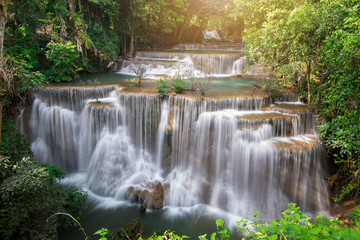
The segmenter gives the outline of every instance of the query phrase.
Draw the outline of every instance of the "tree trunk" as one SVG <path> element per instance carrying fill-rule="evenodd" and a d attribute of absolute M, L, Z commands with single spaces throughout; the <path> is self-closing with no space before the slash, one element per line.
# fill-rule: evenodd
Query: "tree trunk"
<path fill-rule="evenodd" d="M 69 9 L 72 15 L 73 14 L 75 13 L 75 9 L 74 0 L 68 0 L 69 8 Z"/>
<path fill-rule="evenodd" d="M 130 41 L 130 53 L 129 51 L 130 58 L 133 58 L 134 50 L 134 29 L 130 24 L 130 30 L 131 34 Z"/>
<path fill-rule="evenodd" d="M 1 133 L 2 125 L 2 116 L 3 106 L 3 102 L 4 100 L 2 96 L 0 99 L 0 144 L 1 146 L 2 137 Z"/>
<path fill-rule="evenodd" d="M 307 68 L 307 79 L 308 95 L 308 102 L 310 105 L 311 101 L 311 94 L 310 81 L 311 65 L 311 59 L 308 63 Z"/>
<path fill-rule="evenodd" d="M 8 1 L 4 0 L 6 1 L 2 1 L 0 5 L 0 58 L 4 57 L 3 56 L 3 46 L 5 29 L 7 18 L 7 7 Z M 4 99 L 3 96 L 0 96 L 0 146 L 1 144 L 1 137 L 2 121 L 2 117 L 3 103 Z M 1 83 L 4 83 L 4 79 L 0 79 Z M 2 94 L 6 94 L 6 91 L 5 93 Z"/>
<path fill-rule="evenodd" d="M 125 59 L 127 52 L 127 37 L 125 34 L 123 44 L 123 56 Z"/>
<path fill-rule="evenodd" d="M 184 27 L 182 27 L 179 32 L 177 39 L 177 43 L 180 43 L 184 29 Z"/>
<path fill-rule="evenodd" d="M 201 29 L 200 27 L 196 32 L 195 36 L 193 40 L 194 44 L 195 43 L 199 33 L 200 33 Z"/>
<path fill-rule="evenodd" d="M 5 6 L 1 4 L 0 5 L 0 57 L 2 57 L 3 49 L 3 45 L 5 29 L 7 14 L 7 5 Z M 6 0 L 4 4 L 8 4 L 6 2 Z"/>

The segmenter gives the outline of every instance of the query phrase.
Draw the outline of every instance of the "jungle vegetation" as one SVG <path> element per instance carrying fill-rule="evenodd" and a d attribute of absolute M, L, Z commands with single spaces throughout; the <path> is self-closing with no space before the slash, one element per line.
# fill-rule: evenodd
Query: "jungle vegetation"
<path fill-rule="evenodd" d="M 303 100 L 309 104 L 318 117 L 319 129 L 329 160 L 333 166 L 333 175 L 329 180 L 330 185 L 337 187 L 334 201 L 346 200 L 359 198 L 360 182 L 360 116 L 359 112 L 360 98 L 360 1 L 354 0 L 151 0 L 0 0 L 0 115 L 1 169 L 0 183 L 1 223 L 9 227 L 0 229 L 1 236 L 8 238 L 24 236 L 55 236 L 57 220 L 46 230 L 42 224 L 47 216 L 67 208 L 67 199 L 72 196 L 69 192 L 74 192 L 84 199 L 84 194 L 79 190 L 64 189 L 57 181 L 63 174 L 57 167 L 39 165 L 33 158 L 26 137 L 15 134 L 15 127 L 2 117 L 3 112 L 20 101 L 26 101 L 31 89 L 52 82 L 70 81 L 77 78 L 80 72 L 103 72 L 108 63 L 119 58 L 131 58 L 136 50 L 156 48 L 182 42 L 202 42 L 201 30 L 217 29 L 224 37 L 246 43 L 249 62 L 270 72 L 272 79 L 262 82 L 260 87 L 271 93 L 285 88 L 297 88 Z M 41 212 L 39 219 L 32 221 L 35 212 Z M 22 145 L 14 150 L 9 148 Z"/>

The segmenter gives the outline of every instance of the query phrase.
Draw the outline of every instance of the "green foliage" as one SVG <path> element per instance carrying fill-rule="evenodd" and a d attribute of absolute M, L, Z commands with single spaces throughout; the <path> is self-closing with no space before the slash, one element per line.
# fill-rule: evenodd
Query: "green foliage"
<path fill-rule="evenodd" d="M 218 240 L 216 239 L 223 240 L 229 240 L 231 235 L 231 233 L 230 229 L 224 227 L 224 221 L 221 219 L 216 219 L 217 232 L 212 233 L 210 237 L 210 240 Z M 200 240 L 206 240 L 206 235 L 204 235 L 199 237 Z"/>
<path fill-rule="evenodd" d="M 54 165 L 45 164 L 41 164 L 41 166 L 45 168 L 48 172 L 49 176 L 52 181 L 56 181 L 57 179 L 59 180 L 64 178 L 65 174 L 60 168 Z"/>
<path fill-rule="evenodd" d="M 345 186 L 339 200 L 345 197 L 351 197 L 355 195 L 359 188 L 359 183 L 360 179 L 358 173 L 360 166 L 360 115 L 359 111 L 360 99 L 359 87 L 360 83 L 359 77 L 360 71 L 359 67 L 360 61 L 360 37 L 358 33 L 360 21 L 360 13 L 356 10 L 359 5 L 352 2 L 344 1 L 335 2 L 330 1 L 323 7 L 323 11 L 327 17 L 329 22 L 327 28 L 332 30 L 331 34 L 326 37 L 321 53 L 321 60 L 326 67 L 321 73 L 323 83 L 320 88 L 319 97 L 320 113 L 323 119 L 323 123 L 319 128 L 321 136 L 323 136 L 326 144 L 337 156 L 337 161 L 340 166 L 346 166 L 346 171 L 342 173 L 347 176 L 348 181 L 342 182 Z"/>
<path fill-rule="evenodd" d="M 51 82 L 59 82 L 70 81 L 77 77 L 77 72 L 83 69 L 79 67 L 80 65 L 81 57 L 79 52 L 77 50 L 75 45 L 70 42 L 63 43 L 50 43 L 47 45 L 48 49 L 46 53 L 47 58 L 52 64 L 50 70 L 46 74 L 48 78 Z"/>
<path fill-rule="evenodd" d="M 172 79 L 171 85 L 173 86 L 174 90 L 172 90 L 176 93 L 180 93 L 183 92 L 183 91 L 186 87 L 186 81 L 180 77 L 176 77 Z"/>
<path fill-rule="evenodd" d="M 189 238 L 189 237 L 184 235 L 180 237 L 179 235 L 175 234 L 175 232 L 167 230 L 162 234 L 160 235 L 156 234 L 155 232 L 151 237 L 145 238 L 140 237 L 139 240 L 164 240 L 168 239 L 175 240 L 180 240 Z"/>
<path fill-rule="evenodd" d="M 357 207 L 355 208 L 349 213 L 348 214 L 349 219 L 351 220 L 352 224 L 357 224 L 355 223 L 360 221 L 360 207 Z"/>
<path fill-rule="evenodd" d="M 159 79 L 156 84 L 156 88 L 159 92 L 160 93 L 160 97 L 162 98 L 166 96 L 168 96 L 168 92 L 170 87 L 172 86 L 164 80 L 163 79 Z"/>
<path fill-rule="evenodd" d="M 4 117 L 4 122 L 2 130 L 3 138 L 2 144 L 0 150 L 0 235 L 2 239 L 26 238 L 27 239 L 56 239 L 57 233 L 58 219 L 54 218 L 47 222 L 46 219 L 53 214 L 60 211 L 68 211 L 78 218 L 84 205 L 86 198 L 86 193 L 74 187 L 68 188 L 60 184 L 59 180 L 64 177 L 64 173 L 58 167 L 45 164 L 40 165 L 30 158 L 32 155 L 29 142 L 26 136 L 16 133 L 16 126 Z"/>
<path fill-rule="evenodd" d="M 258 78 L 256 79 L 255 80 L 255 86 L 257 86 L 263 90 L 266 93 L 272 96 L 277 96 L 283 91 L 283 87 L 281 81 L 277 80 L 262 78 Z"/>
<path fill-rule="evenodd" d="M 0 233 L 3 238 L 8 239 L 24 236 L 31 239 L 56 239 L 56 228 L 57 226 L 56 221 L 45 222 L 46 218 L 55 212 L 60 210 L 64 203 L 64 198 L 62 198 L 62 190 L 61 185 L 51 180 L 47 169 L 36 164 L 29 158 L 24 158 L 15 164 L 7 158 L 1 156 L 0 161 L 0 170 L 7 173 L 1 176 L 0 195 L 0 201 L 1 205 L 0 214 Z"/>
<path fill-rule="evenodd" d="M 132 79 L 128 79 L 125 81 L 129 83 L 128 86 L 130 87 L 134 87 L 136 84 L 132 82 Z"/>
<path fill-rule="evenodd" d="M 2 130 L 2 139 L 0 149 L 0 155 L 9 157 L 14 162 L 23 158 L 24 157 L 28 157 L 32 156 L 31 148 L 29 140 L 27 136 L 16 132 L 17 130 L 16 126 L 13 124 L 11 120 L 9 120 L 4 116 L 3 115 Z"/>
<path fill-rule="evenodd" d="M 98 235 L 100 236 L 99 240 L 107 240 L 107 238 L 105 237 L 109 232 L 110 231 L 106 228 L 103 228 L 99 230 L 94 233 L 94 235 Z"/>
<path fill-rule="evenodd" d="M 0 75 L 1 82 L 0 93 L 4 94 L 5 100 L 5 106 L 6 106 L 24 99 L 31 89 L 35 87 L 42 86 L 44 85 L 45 79 L 44 75 L 38 71 L 32 71 L 30 66 L 23 61 L 15 58 L 0 58 L 0 70 L 1 68 Z"/>
<path fill-rule="evenodd" d="M 270 221 L 272 223 L 260 223 L 255 221 L 250 223 L 246 220 L 243 219 L 238 222 L 239 227 L 240 225 L 239 231 L 243 232 L 247 236 L 243 239 L 358 239 L 360 236 L 360 232 L 352 228 L 341 226 L 339 221 L 336 219 L 329 220 L 321 215 L 313 219 L 303 215 L 295 203 L 289 203 L 290 208 L 283 212 L 283 217 L 279 219 Z M 256 229 L 253 231 L 250 230 L 249 225 Z"/>
<path fill-rule="evenodd" d="M 87 199 L 87 192 L 74 186 L 69 186 L 71 187 L 65 187 L 64 190 L 66 195 L 64 208 L 68 211 L 67 212 L 75 218 L 79 220 L 83 213 Z M 66 221 L 65 225 L 69 225 L 71 222 L 70 221 Z"/>

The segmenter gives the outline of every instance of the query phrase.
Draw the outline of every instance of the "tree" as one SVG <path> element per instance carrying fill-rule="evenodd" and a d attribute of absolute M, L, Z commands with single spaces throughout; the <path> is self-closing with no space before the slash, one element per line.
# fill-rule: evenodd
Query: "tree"
<path fill-rule="evenodd" d="M 1 66 L 0 73 L 0 128 L 1 130 L 2 122 L 2 115 L 3 105 L 4 99 L 10 87 L 11 83 L 11 77 L 10 79 L 7 72 L 6 74 L 6 71 L 4 67 L 5 65 L 3 57 L 3 46 L 5 30 L 8 12 L 8 1 L 6 0 L 1 0 L 0 3 L 0 68 Z M 0 145 L 1 143 L 1 132 L 0 134 Z"/>
<path fill-rule="evenodd" d="M 140 88 L 141 84 L 142 80 L 143 80 L 146 73 L 146 65 L 142 64 L 140 65 L 135 66 L 133 65 L 131 69 L 132 69 L 132 70 L 136 75 L 138 79 L 138 85 Z"/>
<path fill-rule="evenodd" d="M 0 57 L 2 57 L 3 53 L 3 46 L 5 30 L 6 23 L 7 19 L 8 11 L 8 0 L 1 0 L 0 3 Z"/>
<path fill-rule="evenodd" d="M 4 122 L 2 130 L 4 139 L 0 146 L 0 235 L 2 239 L 57 239 L 57 233 L 56 229 L 59 223 L 59 219 L 52 219 L 49 221 L 45 220 L 57 211 L 65 211 L 70 213 L 76 218 L 80 218 L 87 196 L 85 192 L 74 187 L 69 188 L 59 183 L 59 180 L 64 177 L 64 173 L 56 166 L 51 166 L 46 164 L 40 165 L 33 159 L 29 140 L 26 136 L 16 132 L 16 127 L 11 121 L 4 118 Z"/>
<path fill-rule="evenodd" d="M 206 96 L 205 95 L 213 81 L 213 78 L 209 76 L 207 76 L 203 78 L 196 78 L 195 81 L 196 86 L 198 87 L 200 92 L 202 96 Z"/>

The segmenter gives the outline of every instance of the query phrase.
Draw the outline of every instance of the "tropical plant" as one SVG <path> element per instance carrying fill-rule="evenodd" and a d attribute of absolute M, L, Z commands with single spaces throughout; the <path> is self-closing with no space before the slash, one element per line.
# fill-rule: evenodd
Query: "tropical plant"
<path fill-rule="evenodd" d="M 1 144 L 0 152 L 0 236 L 4 239 L 24 238 L 33 239 L 56 239 L 59 219 L 54 218 L 47 222 L 46 218 L 59 211 L 67 211 L 73 214 L 76 218 L 80 218 L 87 196 L 85 192 L 76 188 L 69 188 L 60 184 L 59 180 L 64 177 L 64 172 L 57 167 L 45 164 L 41 165 L 31 158 L 32 155 L 29 142 L 26 136 L 16 133 L 15 125 L 5 118 L 2 132 L 3 130 L 4 140 Z"/>
<path fill-rule="evenodd" d="M 180 77 L 176 77 L 172 79 L 171 85 L 172 85 L 174 89 L 172 90 L 176 93 L 180 93 L 183 92 L 183 91 L 186 87 L 186 81 Z"/>
<path fill-rule="evenodd" d="M 157 79 L 156 88 L 159 92 L 160 93 L 160 97 L 163 98 L 163 97 L 168 96 L 168 92 L 170 87 L 171 87 L 171 85 L 165 81 L 166 80 L 160 78 L 158 81 Z"/>
<path fill-rule="evenodd" d="M 51 82 L 63 82 L 70 81 L 77 77 L 77 72 L 82 71 L 81 64 L 81 56 L 77 49 L 75 45 L 68 41 L 69 42 L 63 43 L 50 43 L 47 45 L 48 49 L 46 53 L 46 57 L 52 64 L 50 70 L 46 71 L 46 75 Z"/>

